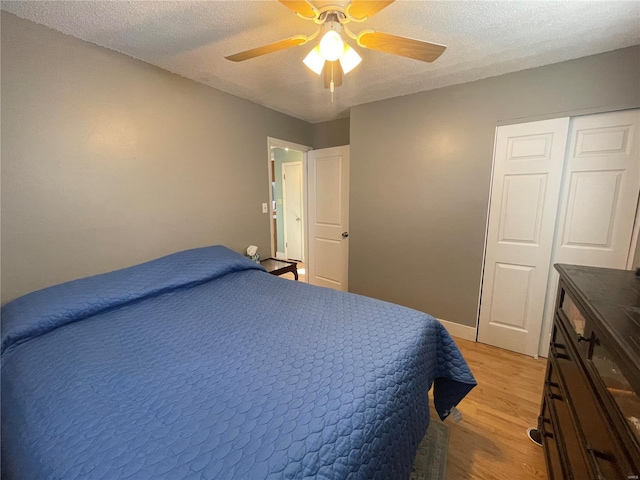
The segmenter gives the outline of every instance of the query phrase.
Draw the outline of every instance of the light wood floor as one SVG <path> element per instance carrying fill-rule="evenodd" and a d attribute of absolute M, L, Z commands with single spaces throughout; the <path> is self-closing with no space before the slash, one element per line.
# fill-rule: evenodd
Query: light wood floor
<path fill-rule="evenodd" d="M 529 357 L 486 345 L 456 338 L 455 340 L 472 371 L 478 384 L 457 407 L 463 415 L 463 421 L 457 424 L 448 418 L 445 423 L 449 426 L 450 438 L 447 467 L 447 480 L 481 479 L 494 480 L 547 479 L 543 450 L 531 442 L 526 435 L 526 428 L 536 426 L 540 407 L 546 360 Z M 439 419 L 432 407 L 432 418 Z"/>

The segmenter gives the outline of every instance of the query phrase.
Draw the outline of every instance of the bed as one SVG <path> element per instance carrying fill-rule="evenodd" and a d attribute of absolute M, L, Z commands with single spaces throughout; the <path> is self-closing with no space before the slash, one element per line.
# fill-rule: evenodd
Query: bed
<path fill-rule="evenodd" d="M 440 323 L 424 313 L 362 296 L 330 290 L 269 275 L 259 265 L 220 245 L 184 251 L 136 266 L 47 288 L 14 300 L 2 307 L 2 479 L 312 479 L 408 479 L 415 451 L 429 424 L 428 391 L 433 387 L 435 408 L 443 419 L 476 383 L 457 347 Z"/>

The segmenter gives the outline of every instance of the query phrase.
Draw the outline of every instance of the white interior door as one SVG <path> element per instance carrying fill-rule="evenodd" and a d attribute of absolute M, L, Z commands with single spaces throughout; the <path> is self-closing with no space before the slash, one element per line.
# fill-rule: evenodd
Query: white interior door
<path fill-rule="evenodd" d="M 640 109 L 576 117 L 571 119 L 570 137 L 562 189 L 552 262 L 621 269 L 626 269 L 640 189 Z M 547 295 L 545 309 L 543 333 L 540 344 L 540 355 L 547 356 L 550 330 L 553 318 L 554 303 L 558 280 L 558 273 L 552 268 Z"/>
<path fill-rule="evenodd" d="M 308 151 L 308 233 L 309 237 L 307 271 L 309 283 L 344 291 L 348 290 L 349 210 L 349 145 L 318 150 Z"/>
<path fill-rule="evenodd" d="M 563 118 L 501 127 L 497 129 L 489 220 L 482 289 L 478 341 L 533 356 L 537 356 L 550 265 L 556 218 L 569 125 L 569 118 Z"/>
<path fill-rule="evenodd" d="M 285 255 L 287 259 L 302 261 L 304 260 L 303 249 L 303 208 L 302 185 L 302 162 L 291 162 L 282 164 L 283 179 L 282 183 L 283 187 L 283 211 L 284 231 Z"/>

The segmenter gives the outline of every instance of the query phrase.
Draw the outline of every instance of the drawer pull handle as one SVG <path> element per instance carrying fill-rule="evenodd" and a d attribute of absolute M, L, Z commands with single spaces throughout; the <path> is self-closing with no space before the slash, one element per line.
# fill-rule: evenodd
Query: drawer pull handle
<path fill-rule="evenodd" d="M 565 349 L 565 344 L 561 343 L 553 342 L 552 345 L 556 348 Z"/>
<path fill-rule="evenodd" d="M 608 456 L 605 454 L 594 449 L 590 446 L 586 444 L 586 449 L 592 459 L 595 466 L 597 478 L 599 480 L 607 480 L 602 473 L 598 461 L 598 457 L 607 460 Z"/>
<path fill-rule="evenodd" d="M 577 335 L 577 340 L 579 343 L 585 341 L 590 341 L 589 338 L 582 336 L 584 335 L 578 334 Z"/>
<path fill-rule="evenodd" d="M 563 353 L 559 353 L 556 349 L 556 345 L 557 344 L 553 343 L 550 346 L 551 354 L 552 352 L 553 357 L 557 358 L 570 360 L 571 359 L 567 354 Z M 564 348 L 564 347 L 565 346 L 561 347 Z"/>
<path fill-rule="evenodd" d="M 538 421 L 539 421 L 539 425 L 542 425 L 546 423 L 549 424 L 551 424 L 551 419 L 543 416 L 539 416 Z"/>
<path fill-rule="evenodd" d="M 550 387 L 559 388 L 559 384 L 555 382 L 549 381 L 546 382 Z"/>
<path fill-rule="evenodd" d="M 563 401 L 563 397 L 561 395 L 550 392 L 549 395 L 550 398 L 553 399 Z"/>
<path fill-rule="evenodd" d="M 540 430 L 539 430 L 541 437 L 544 437 L 554 439 L 553 434 L 552 432 L 548 432 L 544 429 Z"/>
<path fill-rule="evenodd" d="M 553 432 L 548 432 L 545 428 L 545 424 L 551 424 L 551 420 L 542 416 L 541 415 L 538 419 L 538 428 L 537 430 L 541 437 L 545 437 L 553 439 L 554 437 Z"/>

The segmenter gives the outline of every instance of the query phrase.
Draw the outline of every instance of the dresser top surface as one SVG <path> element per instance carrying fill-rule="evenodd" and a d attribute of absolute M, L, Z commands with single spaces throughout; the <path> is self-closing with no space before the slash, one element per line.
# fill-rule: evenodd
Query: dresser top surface
<path fill-rule="evenodd" d="M 556 264 L 556 268 L 565 282 L 581 299 L 602 324 L 603 328 L 613 337 L 625 353 L 637 362 L 640 357 L 640 279 L 633 271 L 560 264 Z"/>

